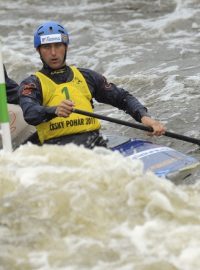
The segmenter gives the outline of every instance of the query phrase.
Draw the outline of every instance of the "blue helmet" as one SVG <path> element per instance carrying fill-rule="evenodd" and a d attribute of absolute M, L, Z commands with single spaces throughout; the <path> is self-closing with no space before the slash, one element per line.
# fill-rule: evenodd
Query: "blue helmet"
<path fill-rule="evenodd" d="M 69 41 L 69 38 L 68 33 L 63 26 L 58 23 L 53 21 L 49 21 L 49 22 L 44 23 L 38 27 L 34 34 L 34 47 L 37 49 L 40 45 L 44 44 L 55 43 L 61 42 L 67 45 L 68 45 Z"/>

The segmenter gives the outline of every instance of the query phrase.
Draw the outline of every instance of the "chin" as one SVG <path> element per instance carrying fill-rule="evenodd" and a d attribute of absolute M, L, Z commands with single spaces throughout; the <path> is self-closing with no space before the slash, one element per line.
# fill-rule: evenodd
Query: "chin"
<path fill-rule="evenodd" d="M 59 69 L 63 67 L 63 64 L 50 64 L 50 66 L 49 64 L 50 68 L 55 69 Z"/>

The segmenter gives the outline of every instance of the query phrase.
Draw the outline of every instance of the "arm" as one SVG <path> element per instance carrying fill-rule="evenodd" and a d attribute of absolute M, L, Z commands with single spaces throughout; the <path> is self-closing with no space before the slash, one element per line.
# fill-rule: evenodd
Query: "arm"
<path fill-rule="evenodd" d="M 93 97 L 99 102 L 112 105 L 132 116 L 136 121 L 141 122 L 145 125 L 153 128 L 153 135 L 163 135 L 166 129 L 160 122 L 155 120 L 151 118 L 147 111 L 147 108 L 142 105 L 137 98 L 136 98 L 127 91 L 122 88 L 117 87 L 115 84 L 107 82 L 106 78 L 99 74 L 93 71 L 89 70 L 82 70 L 84 76 L 88 84 Z"/>
<path fill-rule="evenodd" d="M 42 105 L 42 97 L 41 86 L 39 81 L 36 76 L 32 75 L 29 77 L 21 82 L 19 89 L 19 97 L 20 105 L 23 111 L 24 118 L 27 123 L 34 126 L 40 124 L 40 123 L 48 121 L 55 117 L 56 117 L 55 111 L 57 107 L 47 107 Z"/>
<path fill-rule="evenodd" d="M 118 108 L 119 109 L 132 116 L 136 121 L 141 122 L 141 117 L 144 116 L 149 116 L 149 115 L 146 108 L 139 102 L 137 98 L 136 98 L 127 91 L 122 88 L 117 87 L 116 85 L 112 83 L 108 83 L 105 77 L 100 74 L 88 69 L 80 69 L 80 70 L 85 78 L 91 92 L 93 98 L 95 98 L 98 102 L 111 105 Z"/>
<path fill-rule="evenodd" d="M 5 81 L 6 87 L 7 98 L 7 102 L 11 104 L 19 104 L 19 86 L 15 81 L 8 77 L 8 76 L 5 66 L 3 66 L 4 68 Z"/>

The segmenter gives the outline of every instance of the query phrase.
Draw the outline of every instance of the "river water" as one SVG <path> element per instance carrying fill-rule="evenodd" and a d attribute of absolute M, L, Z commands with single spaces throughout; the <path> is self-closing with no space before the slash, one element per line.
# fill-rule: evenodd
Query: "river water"
<path fill-rule="evenodd" d="M 200 269 L 200 183 L 200 172 L 196 175 L 195 183 L 191 185 L 178 185 L 158 178 L 150 172 L 144 173 L 140 161 L 131 162 L 120 155 L 104 149 L 88 150 L 74 145 L 37 147 L 32 145 L 18 147 L 13 153 L 0 153 L 0 270 L 119 270 L 193 270 Z M 31 0 L 0 1 L 0 38 L 3 45 L 3 56 L 9 75 L 18 82 L 42 66 L 32 44 L 34 30 L 41 23 L 47 20 L 58 20 L 68 29 L 70 36 L 70 44 L 68 54 L 68 63 L 93 69 L 105 75 L 111 81 L 128 90 L 147 106 L 151 115 L 163 122 L 168 130 L 199 139 L 200 127 L 199 105 L 200 95 L 200 4 L 199 0 L 67 0 L 47 1 Z M 167 137 L 151 138 L 152 141 L 175 148 L 196 157 L 200 160 L 199 146 Z M 103 121 L 102 125 L 105 132 L 150 139 L 143 132 Z M 132 120 L 128 116 L 113 107 L 95 103 L 95 112 L 125 120 Z"/>

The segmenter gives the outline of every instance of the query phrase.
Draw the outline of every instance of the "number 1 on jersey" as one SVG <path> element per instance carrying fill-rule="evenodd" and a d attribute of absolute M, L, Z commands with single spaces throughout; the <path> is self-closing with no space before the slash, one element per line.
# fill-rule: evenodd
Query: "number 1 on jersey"
<path fill-rule="evenodd" d="M 66 99 L 70 99 L 69 92 L 67 87 L 65 87 L 62 89 L 62 93 L 65 95 Z"/>

